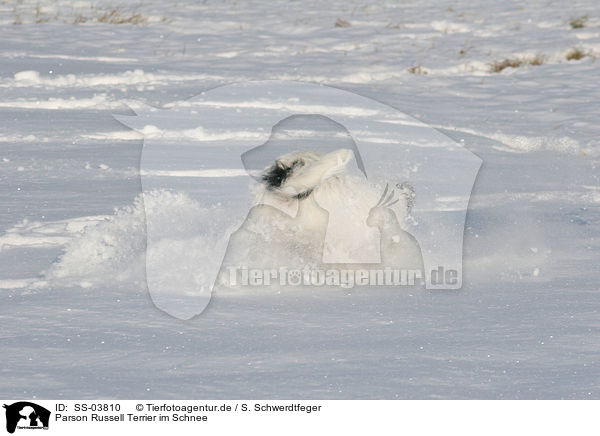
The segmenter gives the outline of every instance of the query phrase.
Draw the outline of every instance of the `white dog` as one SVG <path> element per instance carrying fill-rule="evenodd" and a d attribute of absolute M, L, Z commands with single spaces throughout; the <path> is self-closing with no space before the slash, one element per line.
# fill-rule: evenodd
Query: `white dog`
<path fill-rule="evenodd" d="M 308 264 L 322 266 L 336 264 L 354 268 L 364 268 L 369 264 L 385 263 L 393 267 L 398 259 L 404 267 L 415 264 L 420 267 L 420 251 L 406 232 L 401 232 L 392 207 L 398 210 L 398 215 L 403 219 L 406 212 L 406 201 L 381 204 L 376 202 L 382 192 L 366 180 L 365 176 L 347 174 L 346 169 L 354 154 L 350 149 L 341 149 L 326 154 L 310 151 L 293 152 L 279 157 L 261 173 L 253 207 L 241 228 L 231 236 L 224 265 L 241 266 L 266 269 L 281 267 L 301 268 Z M 394 233 L 388 238 L 388 226 L 392 222 Z M 407 242 L 407 252 L 397 256 L 403 249 L 403 242 Z M 407 236 L 398 241 L 398 235 Z M 390 237 L 393 244 L 388 244 Z M 407 255 L 411 262 L 406 262 Z"/>
<path fill-rule="evenodd" d="M 329 213 L 316 202 L 315 196 L 328 187 L 328 182 L 340 177 L 353 156 L 353 151 L 346 149 L 341 149 L 326 154 L 310 151 L 294 152 L 281 156 L 262 172 L 260 179 L 262 183 L 256 188 L 254 204 L 241 228 L 231 236 L 227 253 L 224 263 L 268 268 L 280 265 L 289 266 L 320 262 L 323 255 L 323 248 L 329 217 Z"/>

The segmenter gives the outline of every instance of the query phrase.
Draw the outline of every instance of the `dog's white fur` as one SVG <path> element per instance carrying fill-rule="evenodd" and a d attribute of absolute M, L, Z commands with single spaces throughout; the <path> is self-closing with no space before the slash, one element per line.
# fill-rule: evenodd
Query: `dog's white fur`
<path fill-rule="evenodd" d="M 329 179 L 343 173 L 346 167 L 353 157 L 353 152 L 348 149 L 341 149 L 330 153 L 324 154 L 312 151 L 293 152 L 279 157 L 274 165 L 279 165 L 285 168 L 293 167 L 294 162 L 303 162 L 292 169 L 280 186 L 262 185 L 257 194 L 257 202 L 277 208 L 291 216 L 296 216 L 299 212 L 301 207 L 313 206 L 318 207 L 314 201 L 314 191 L 322 186 Z M 304 212 L 305 218 L 310 218 L 310 214 Z M 271 167 L 264 171 L 268 171 Z"/>
<path fill-rule="evenodd" d="M 422 264 L 420 250 L 414 238 L 402 229 L 390 203 L 375 204 L 380 192 L 362 177 L 344 173 L 353 156 L 352 150 L 341 149 L 325 154 L 309 151 L 290 153 L 279 157 L 274 164 L 264 170 L 263 182 L 257 188 L 255 203 L 242 227 L 230 239 L 230 244 L 224 264 L 260 268 L 290 267 L 324 263 L 352 264 L 357 268 L 361 263 L 372 264 L 371 258 L 381 258 L 382 264 L 389 266 L 420 269 Z M 401 195 L 402 201 L 393 208 L 406 209 L 408 199 Z M 332 213 L 336 214 L 336 225 L 331 226 Z"/>

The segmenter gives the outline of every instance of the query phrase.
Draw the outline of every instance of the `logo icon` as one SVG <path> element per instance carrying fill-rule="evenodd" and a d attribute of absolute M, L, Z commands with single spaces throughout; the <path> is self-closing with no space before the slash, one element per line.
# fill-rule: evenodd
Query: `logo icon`
<path fill-rule="evenodd" d="M 50 411 L 43 407 L 31 402 L 22 401 L 7 405 L 2 405 L 6 410 L 6 428 L 9 433 L 14 433 L 16 429 L 48 429 L 50 416 Z"/>

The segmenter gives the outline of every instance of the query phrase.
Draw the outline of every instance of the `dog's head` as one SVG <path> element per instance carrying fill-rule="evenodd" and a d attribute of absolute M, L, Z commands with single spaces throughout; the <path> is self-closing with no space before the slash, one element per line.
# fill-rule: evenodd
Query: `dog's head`
<path fill-rule="evenodd" d="M 330 153 L 324 154 L 311 151 L 307 151 L 290 153 L 280 157 L 269 167 L 263 173 L 261 179 L 268 190 L 273 191 L 290 198 L 302 199 L 308 197 L 321 183 L 343 171 L 352 158 L 353 152 L 347 149 L 341 149 Z"/>

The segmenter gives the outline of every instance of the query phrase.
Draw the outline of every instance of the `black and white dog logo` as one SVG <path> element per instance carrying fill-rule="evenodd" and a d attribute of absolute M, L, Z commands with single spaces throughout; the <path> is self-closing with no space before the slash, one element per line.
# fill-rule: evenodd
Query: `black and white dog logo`
<path fill-rule="evenodd" d="M 6 410 L 6 430 L 10 433 L 14 433 L 17 428 L 22 429 L 48 429 L 50 415 L 50 411 L 43 407 L 31 402 L 22 401 L 7 405 L 2 405 Z"/>

